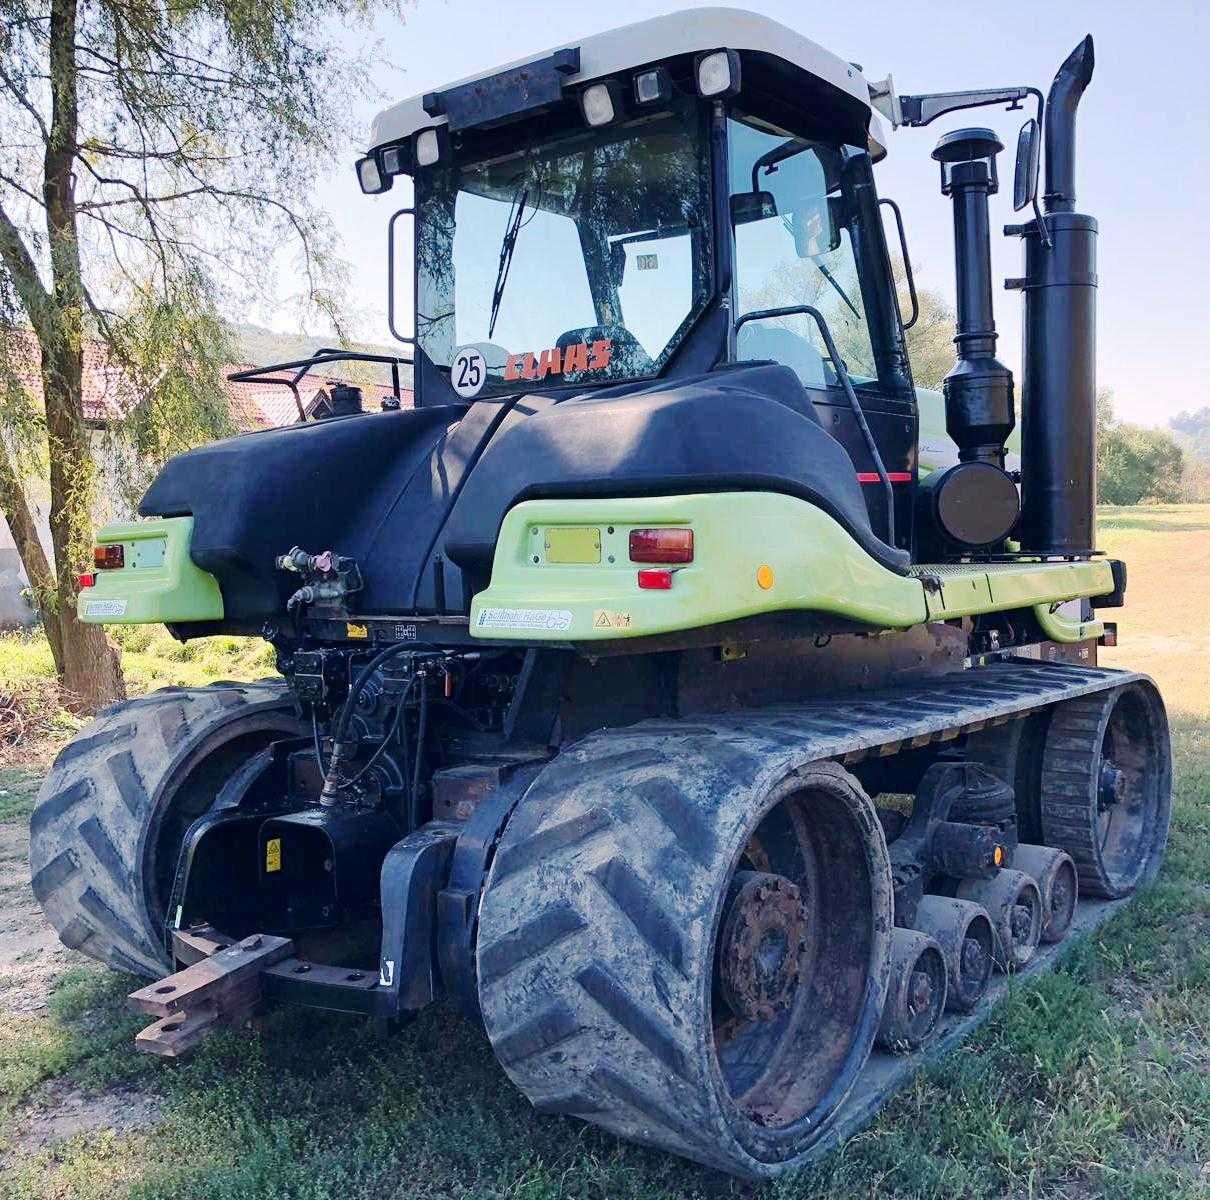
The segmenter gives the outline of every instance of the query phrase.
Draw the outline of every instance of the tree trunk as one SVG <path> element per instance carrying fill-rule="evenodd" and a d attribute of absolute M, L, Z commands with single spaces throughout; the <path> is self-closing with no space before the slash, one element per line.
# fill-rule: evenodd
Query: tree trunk
<path fill-rule="evenodd" d="M 57 583 L 40 541 L 36 521 L 8 456 L 0 446 L 0 512 L 4 515 L 26 574 L 51 650 L 56 672 L 62 678 L 65 668 L 57 600 Z"/>
<path fill-rule="evenodd" d="M 83 291 L 76 222 L 73 167 L 78 121 L 77 70 L 75 60 L 76 0 L 53 0 L 50 13 L 49 41 L 52 111 L 46 151 L 43 190 L 52 276 L 53 306 L 47 320 L 38 327 L 50 462 L 50 528 L 56 566 L 62 682 L 90 710 L 126 696 L 118 659 L 101 628 L 77 621 L 75 571 L 85 567 L 91 540 L 91 504 L 95 471 L 83 418 Z"/>

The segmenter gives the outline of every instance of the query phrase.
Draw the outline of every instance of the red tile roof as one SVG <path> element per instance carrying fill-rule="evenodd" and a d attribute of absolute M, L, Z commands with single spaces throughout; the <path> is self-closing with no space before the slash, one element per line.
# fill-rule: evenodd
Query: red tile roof
<path fill-rule="evenodd" d="M 137 401 L 136 390 L 119 367 L 111 363 L 104 343 L 94 342 L 85 346 L 83 381 L 83 413 L 85 421 L 101 423 L 113 420 Z M 238 431 L 247 432 L 291 424 L 298 421 L 298 409 L 291 390 L 286 386 L 257 380 L 244 382 L 226 382 L 232 421 Z M 40 360 L 36 340 L 30 332 L 19 331 L 9 335 L 8 344 L 15 352 L 11 354 L 12 366 L 20 382 L 39 403 L 42 398 Z M 344 381 L 325 375 L 308 374 L 298 384 L 300 396 L 309 413 L 321 392 L 326 392 L 331 384 Z M 366 411 L 378 411 L 384 399 L 393 395 L 390 388 L 379 384 L 358 382 Z M 252 364 L 238 363 L 227 366 L 223 375 L 250 369 Z M 400 394 L 405 407 L 412 405 L 412 392 L 406 389 Z"/>

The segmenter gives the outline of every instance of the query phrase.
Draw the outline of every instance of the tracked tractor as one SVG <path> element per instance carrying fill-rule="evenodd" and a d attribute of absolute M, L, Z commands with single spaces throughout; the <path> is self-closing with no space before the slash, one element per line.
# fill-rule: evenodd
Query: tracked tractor
<path fill-rule="evenodd" d="M 200 447 L 169 461 L 142 499 L 139 520 L 102 529 L 78 610 L 91 623 L 164 623 L 177 639 L 244 634 L 273 644 L 280 678 L 159 692 L 107 709 L 58 756 L 32 818 L 32 888 L 66 945 L 148 980 L 131 1002 L 154 1019 L 138 1044 L 169 1056 L 270 1006 L 300 1005 L 397 1022 L 443 999 L 481 1026 L 508 1078 L 534 1105 L 741 1176 L 766 1177 L 801 1164 L 860 1125 L 914 1068 L 982 1020 L 1013 972 L 1035 971 L 1157 873 L 1167 840 L 1171 767 L 1165 709 L 1152 681 L 1096 664 L 1126 590 L 1125 566 L 1098 554 L 1094 537 L 1096 220 L 1075 210 L 1075 111 L 1094 69 L 1090 38 L 1066 59 L 1046 94 L 1025 84 L 952 94 L 902 95 L 791 30 L 750 12 L 703 8 L 589 37 L 387 108 L 355 170 L 363 193 L 408 192 L 388 228 L 391 329 L 408 348 L 373 358 L 398 395 L 370 413 L 355 387 L 333 387 L 331 415 Z M 1001 140 L 990 128 L 951 128 L 932 152 L 955 223 L 957 358 L 940 394 L 915 387 L 905 335 L 917 312 L 900 210 L 876 191 L 890 126 L 920 126 L 981 105 L 1026 109 L 1011 186 L 1023 251 L 1024 342 L 1020 386 L 996 356 L 989 212 L 999 197 Z M 258 372 L 292 388 L 304 372 L 351 356 L 339 349 Z M 398 394 L 410 367 L 415 404 Z"/>

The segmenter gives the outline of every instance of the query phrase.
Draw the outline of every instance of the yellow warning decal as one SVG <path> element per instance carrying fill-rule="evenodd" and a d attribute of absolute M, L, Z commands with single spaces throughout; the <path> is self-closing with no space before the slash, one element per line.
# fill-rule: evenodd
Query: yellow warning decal
<path fill-rule="evenodd" d="M 615 629 L 620 630 L 632 628 L 632 618 L 629 612 L 602 609 L 594 611 L 593 622 L 593 627 L 597 629 Z"/>
<path fill-rule="evenodd" d="M 369 637 L 368 627 L 364 625 L 351 623 L 346 623 L 346 634 L 348 638 L 365 639 Z"/>
<path fill-rule="evenodd" d="M 266 873 L 280 872 L 282 864 L 282 843 L 280 837 L 267 839 L 265 850 L 265 869 Z"/>

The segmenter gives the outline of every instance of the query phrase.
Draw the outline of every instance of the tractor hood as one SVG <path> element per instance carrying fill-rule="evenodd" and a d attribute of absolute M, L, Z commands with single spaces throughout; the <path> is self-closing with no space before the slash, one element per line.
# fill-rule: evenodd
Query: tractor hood
<path fill-rule="evenodd" d="M 825 509 L 877 562 L 896 571 L 907 567 L 907 553 L 887 547 L 873 534 L 852 461 L 843 447 L 822 428 L 807 393 L 789 368 L 756 363 L 681 379 L 631 384 L 571 397 L 525 395 L 470 404 L 350 416 L 253 434 L 203 446 L 168 463 L 139 506 L 142 516 L 194 516 L 191 559 L 220 582 L 227 624 L 244 628 L 280 617 L 297 580 L 275 569 L 275 558 L 297 545 L 314 552 L 329 548 L 359 561 L 366 583 L 354 606 L 365 615 L 467 612 L 473 593 L 487 586 L 498 532 L 507 510 L 522 500 L 541 498 L 634 497 L 725 491 L 773 491 L 798 497 Z"/>

